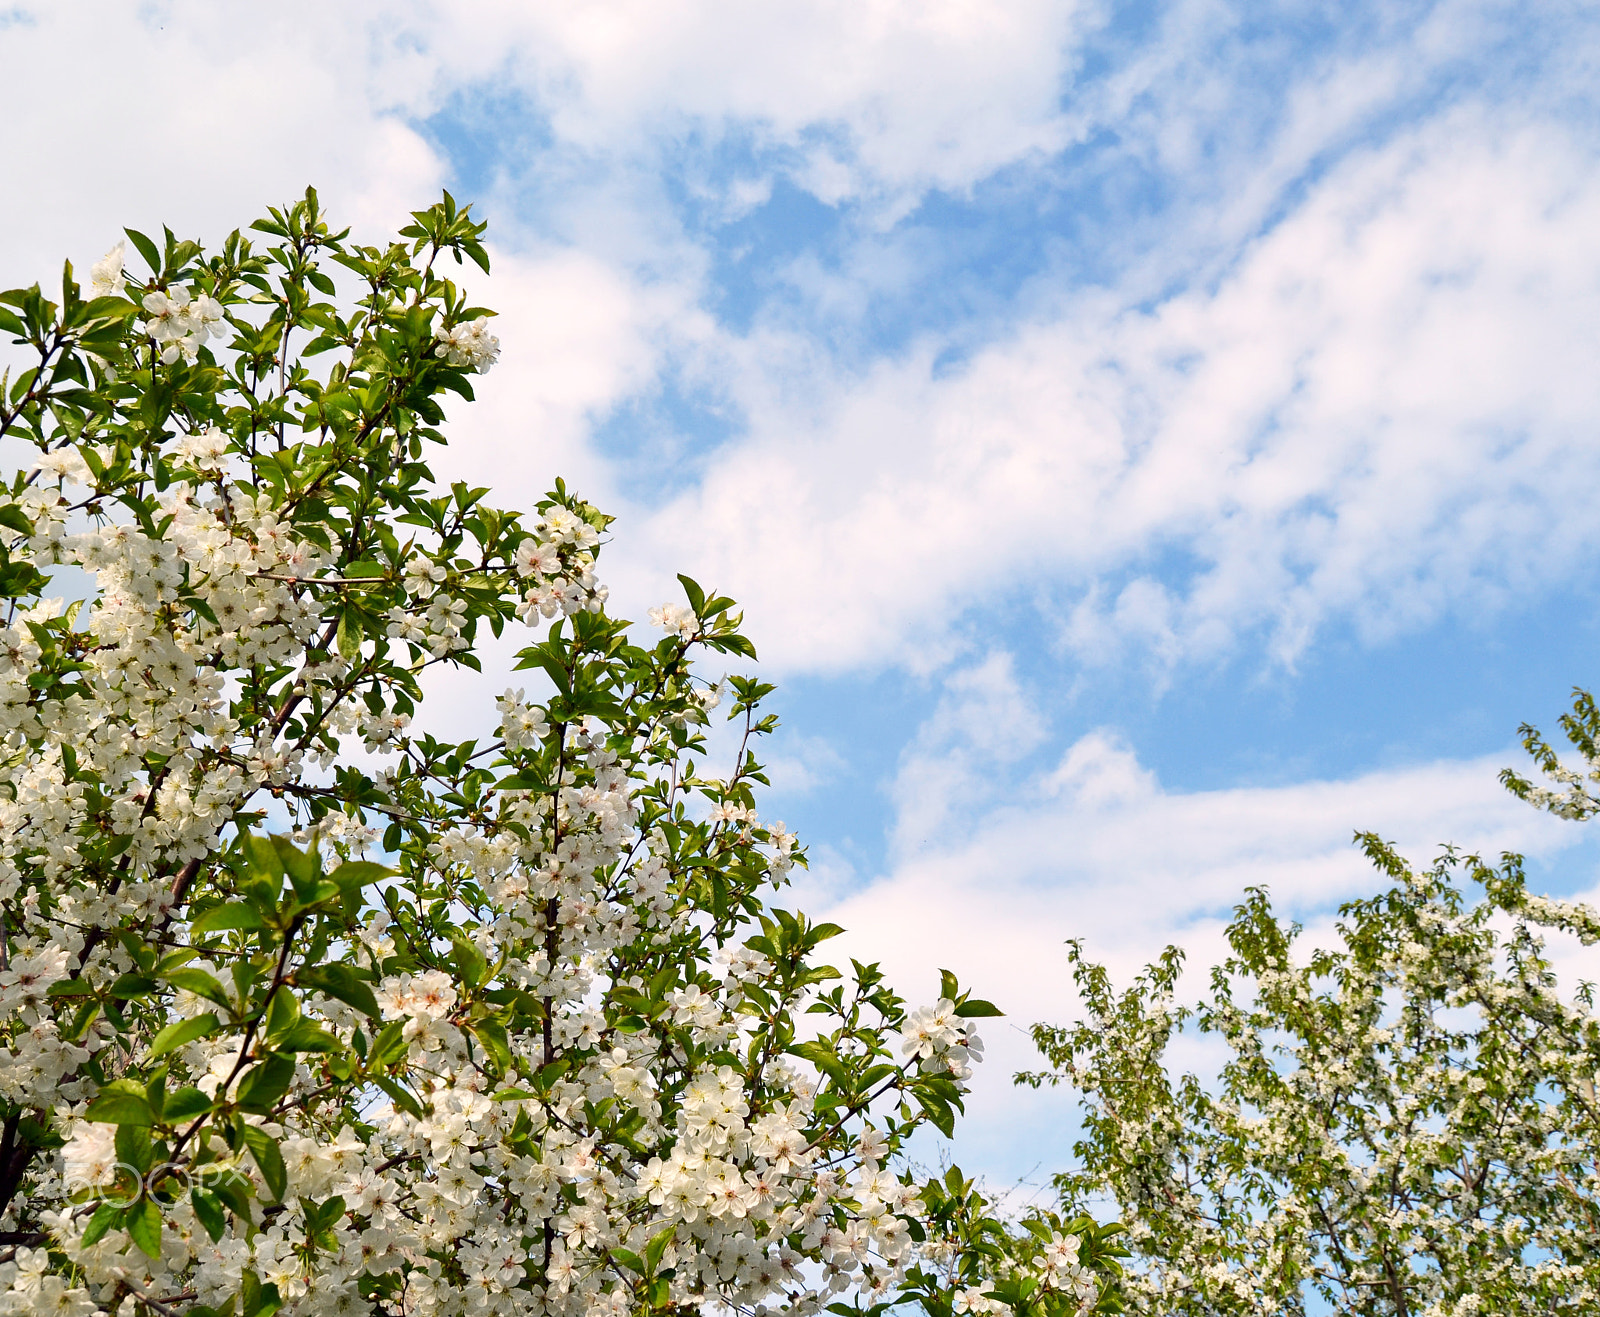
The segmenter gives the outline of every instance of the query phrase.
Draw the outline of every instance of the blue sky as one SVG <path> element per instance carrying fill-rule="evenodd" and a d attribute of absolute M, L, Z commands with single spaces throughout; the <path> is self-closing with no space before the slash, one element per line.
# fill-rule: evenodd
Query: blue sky
<path fill-rule="evenodd" d="M 1552 726 L 1573 684 L 1595 681 L 1600 469 L 1600 131 L 1595 93 L 1600 17 L 1581 3 L 1053 3 L 1049 0 L 506 3 L 201 4 L 89 1 L 0 11 L 0 57 L 13 84 L 5 144 L 38 202 L 0 215 L 0 278 L 9 286 L 100 255 L 124 223 L 216 237 L 314 181 L 334 211 L 375 239 L 447 185 L 491 221 L 497 267 L 480 300 L 500 308 L 504 355 L 441 467 L 526 502 L 561 474 L 621 517 L 605 560 L 615 599 L 637 617 L 686 571 L 743 599 L 784 717 L 769 813 L 800 827 L 815 860 L 797 900 L 850 926 L 850 952 L 884 959 L 913 999 L 949 964 L 1025 1022 L 1071 1014 L 1058 943 L 1080 935 L 1125 973 L 1175 939 L 1203 964 L 1243 886 L 1263 882 L 1314 928 L 1372 880 L 1348 846 L 1355 828 L 1384 830 L 1425 858 L 1439 842 L 1524 850 L 1553 891 L 1596 888 L 1594 842 L 1505 798 L 1494 780 L 1524 719 Z M 1005 1076 L 1029 1060 L 1019 1032 L 998 1024 L 961 1155 L 1000 1178 L 1064 1153 L 1061 1098 L 1012 1093 Z M 440 687 L 451 716 L 487 717 L 482 684 Z"/>

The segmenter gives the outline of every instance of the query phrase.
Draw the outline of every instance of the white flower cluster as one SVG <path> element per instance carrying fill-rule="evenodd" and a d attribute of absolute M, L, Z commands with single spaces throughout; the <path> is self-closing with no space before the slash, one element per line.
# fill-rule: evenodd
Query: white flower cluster
<path fill-rule="evenodd" d="M 196 360 L 199 349 L 211 338 L 221 339 L 227 332 L 223 307 L 216 299 L 203 293 L 197 297 L 181 286 L 164 291 L 157 290 L 147 293 L 140 303 L 150 318 L 143 323 L 142 330 L 160 349 L 161 363 L 171 365 L 181 359 L 191 364 Z"/>
<path fill-rule="evenodd" d="M 1081 1236 L 1054 1232 L 1049 1243 L 1043 1248 L 1041 1257 L 1044 1275 L 1055 1288 L 1073 1296 L 1081 1305 L 1098 1296 L 1099 1286 L 1093 1273 L 1080 1262 Z"/>
<path fill-rule="evenodd" d="M 945 1072 L 962 1081 L 970 1078 L 973 1064 L 982 1059 L 983 1045 L 972 1021 L 960 1018 L 956 1013 L 955 1002 L 942 998 L 932 1006 L 920 1008 L 909 1016 L 902 1030 L 904 1056 L 916 1059 L 925 1074 Z"/>
<path fill-rule="evenodd" d="M 5 969 L 0 971 L 0 1018 L 25 1012 L 37 1012 L 52 985 L 70 976 L 68 953 L 61 947 L 45 946 L 27 955 L 18 957 Z"/>
<path fill-rule="evenodd" d="M 76 447 L 64 446 L 52 451 L 39 453 L 32 463 L 29 474 L 41 474 L 48 478 L 75 484 L 86 485 L 92 480 L 92 473 L 88 464 Z"/>
<path fill-rule="evenodd" d="M 92 773 L 109 800 L 113 828 L 130 839 L 130 856 L 143 866 L 168 855 L 186 860 L 207 855 L 217 830 L 252 786 L 289 767 L 299 750 L 259 732 L 239 742 L 220 670 L 249 663 L 285 663 L 303 650 L 322 617 L 316 602 L 276 577 L 288 571 L 309 572 L 326 562 L 326 551 L 288 536 L 273 511 L 235 488 L 208 500 L 181 483 L 170 488 L 163 506 L 170 525 L 160 539 L 121 523 L 66 535 L 63 503 L 53 491 L 27 491 L 18 505 L 36 528 L 26 542 L 39 562 L 79 564 L 98 587 L 87 611 L 86 634 L 94 638 L 83 679 L 64 699 L 39 709 L 30 704 L 28 680 L 43 655 L 37 640 L 12 626 L 9 645 L 0 640 L 0 722 L 10 727 L 14 746 L 42 738 L 41 747 L 10 770 L 16 793 L 0 807 L 11 845 L 0 857 L 0 895 L 15 887 L 15 864 L 5 856 L 37 849 L 45 873 L 61 873 L 78 861 L 72 833 L 88 804 L 81 780 L 68 781 L 68 761 L 77 774 Z M 62 896 L 85 927 L 113 926 L 141 890 L 136 883 L 111 898 Z M 181 592 L 200 600 L 210 614 L 176 626 L 171 620 Z M 158 782 L 151 782 L 144 766 L 153 755 L 168 765 Z"/>
<path fill-rule="evenodd" d="M 600 612 L 610 592 L 595 578 L 593 550 L 599 545 L 599 534 L 590 524 L 559 505 L 546 512 L 515 550 L 515 568 L 525 581 L 525 591 L 517 614 L 529 623 L 559 615 L 570 617 L 581 611 Z"/>
<path fill-rule="evenodd" d="M 1526 893 L 1514 856 L 1498 869 L 1464 861 L 1488 895 L 1470 909 L 1449 880 L 1455 857 L 1420 875 L 1374 837 L 1368 851 L 1397 880 L 1390 892 L 1344 908 L 1339 949 L 1296 963 L 1288 953 L 1299 928 L 1278 922 L 1260 892 L 1251 894 L 1227 935 L 1236 955 L 1213 975 L 1213 996 L 1194 1013 L 1231 1053 L 1215 1089 L 1190 1075 L 1168 1076 L 1163 1056 L 1187 1011 L 1172 1004 L 1181 959 L 1173 949 L 1124 995 L 1113 995 L 1103 971 L 1072 953 L 1089 1018 L 1072 1028 L 1035 1031 L 1054 1073 L 1083 1092 L 1088 1137 L 1078 1146 L 1083 1168 L 1063 1177 L 1073 1197 L 1112 1197 L 1120 1204 L 1136 1259 L 1122 1287 L 1131 1312 L 1304 1310 L 1310 1296 L 1333 1311 L 1360 1311 L 1379 1292 L 1386 1310 L 1433 1314 L 1583 1312 L 1600 1309 L 1600 1266 L 1589 1243 L 1600 1180 L 1594 1077 L 1600 1061 L 1600 1030 L 1587 989 L 1570 998 L 1559 992 L 1536 929 L 1557 928 L 1594 941 L 1600 929 L 1592 909 Z"/>
<path fill-rule="evenodd" d="M 47 1250 L 18 1247 L 10 1259 L 0 1263 L 0 1317 L 33 1317 L 37 1314 L 50 1314 L 54 1317 L 89 1317 L 97 1311 L 97 1305 L 82 1287 L 73 1287 L 60 1274 L 54 1274 Z"/>
<path fill-rule="evenodd" d="M 516 750 L 538 745 L 548 733 L 549 726 L 543 709 L 527 704 L 523 690 L 507 690 L 496 703 L 501 716 L 500 735 L 507 749 Z"/>
<path fill-rule="evenodd" d="M 116 1126 L 75 1120 L 65 1144 L 61 1150 L 63 1184 L 70 1189 L 101 1186 L 113 1182 L 119 1162 L 115 1148 Z"/>
<path fill-rule="evenodd" d="M 175 433 L 156 432 L 130 386 L 84 407 L 79 381 L 13 422 L 81 407 L 61 434 L 30 431 L 46 481 L 0 499 L 0 540 L 19 586 L 0 631 L 0 1088 L 6 1140 L 0 1182 L 0 1317 L 179 1312 L 191 1304 L 296 1317 L 615 1317 L 646 1311 L 816 1314 L 848 1290 L 887 1300 L 914 1274 L 920 1193 L 894 1166 L 920 1124 L 952 1115 L 980 1044 L 948 1000 L 909 1021 L 907 1063 L 891 1061 L 903 1005 L 867 967 L 835 990 L 812 952 L 829 931 L 765 903 L 802 855 L 781 823 L 763 827 L 750 801 L 760 769 L 744 744 L 727 781 L 697 775 L 684 722 L 712 707 L 681 646 L 633 646 L 594 573 L 600 517 L 560 488 L 536 521 L 481 507 L 464 484 L 440 492 L 420 460 L 414 362 L 369 349 L 404 297 L 440 309 L 428 276 L 391 254 L 366 306 L 366 342 L 325 376 L 219 397 L 199 371 L 161 374 Z M 448 743 L 409 728 L 431 664 L 462 662 L 477 628 L 570 617 L 523 653 L 560 688 L 547 705 L 510 690 L 498 702 L 499 738 Z M 106 349 L 124 367 L 158 344 L 164 362 L 190 361 L 243 301 L 236 286 L 202 294 L 172 281 Z M 432 349 L 456 364 L 487 370 L 498 348 L 481 321 L 451 328 Z M 338 247 L 308 198 L 261 228 L 308 238 L 300 253 Z M 62 564 L 81 568 L 89 585 L 81 601 L 38 600 L 29 584 Z M 450 199 L 418 219 L 446 245 L 467 221 Z M 696 639 L 748 647 L 725 614 Z M 95 269 L 96 286 L 121 288 L 120 249 Z M 766 725 L 744 707 L 745 743 Z"/>
<path fill-rule="evenodd" d="M 15 1273 L 11 1312 L 93 1312 L 125 1279 L 151 1295 L 191 1291 L 213 1305 L 240 1290 L 246 1269 L 277 1288 L 289 1314 L 365 1312 L 359 1292 L 376 1277 L 406 1275 L 390 1309 L 415 1317 L 464 1313 L 578 1316 L 632 1309 L 607 1260 L 617 1248 L 641 1255 L 664 1228 L 682 1231 L 661 1260 L 678 1303 L 716 1293 L 743 1307 L 772 1301 L 808 1313 L 867 1273 L 881 1292 L 908 1264 L 915 1190 L 879 1169 L 883 1142 L 869 1138 L 853 1178 L 815 1167 L 821 1148 L 808 1135 L 813 1087 L 779 1061 L 766 1068 L 760 1105 L 730 1065 L 690 1070 L 665 1124 L 661 1043 L 652 1033 L 618 1034 L 556 1082 L 546 1102 L 492 1099 L 481 1084 L 458 981 L 440 969 L 384 976 L 374 989 L 383 1019 L 402 1022 L 402 1039 L 430 1077 L 422 1116 L 389 1106 L 370 1139 L 320 1131 L 308 1108 L 257 1124 L 283 1144 L 290 1201 L 341 1196 L 347 1208 L 309 1262 L 304 1218 L 289 1212 L 212 1243 L 185 1198 L 164 1212 L 170 1247 L 149 1259 L 120 1230 L 83 1245 L 84 1218 L 58 1220 L 83 1284 L 35 1283 Z M 27 853 L 65 880 L 86 806 L 81 785 L 64 772 L 63 750 L 127 803 L 113 812 L 140 866 L 207 853 L 219 826 L 256 785 L 297 779 L 295 750 L 275 740 L 236 743 L 217 666 L 252 660 L 282 664 L 311 640 L 319 614 L 282 576 L 317 571 L 325 558 L 282 530 L 273 513 L 232 488 L 209 502 L 180 487 L 169 496 L 169 537 L 157 541 L 127 527 L 37 538 L 53 560 L 82 563 L 100 587 L 88 610 L 89 633 L 108 642 L 93 652 L 85 690 L 42 718 L 26 704 L 26 677 L 40 653 L 26 626 L 8 630 L 3 652 L 12 726 L 50 746 L 12 770 L 15 798 L 3 805 L 7 856 Z M 484 947 L 538 947 L 504 968 L 510 981 L 553 1006 L 551 1047 L 593 1049 L 602 1025 L 591 1004 L 604 958 L 653 927 L 680 938 L 690 927 L 666 899 L 664 866 L 638 839 L 632 785 L 613 750 L 579 730 L 568 738 L 573 777 L 553 802 L 508 799 L 506 819 L 519 829 L 463 827 L 441 834 L 431 849 L 440 873 L 475 874 L 495 904 Z M 164 891 L 136 879 L 110 894 L 63 883 L 35 942 L 0 980 L 7 1012 L 21 1022 L 85 948 L 85 930 L 159 917 Z M 25 1085 L 56 1093 L 68 1139 L 59 1163 L 60 1185 L 104 1186 L 118 1174 L 114 1127 L 81 1118 L 93 1087 L 67 1078 L 90 1052 L 67 1044 L 46 1061 L 14 1035 L 0 1072 L 9 1093 Z M 775 965 L 761 952 L 732 949 L 721 987 L 692 983 L 671 994 L 670 1021 L 716 1047 L 746 1049 L 746 989 L 768 992 Z M 218 1098 L 238 1093 L 249 1062 L 227 1036 L 181 1046 L 168 1079 Z M 586 1123 L 596 1105 L 633 1113 L 633 1141 L 660 1149 L 630 1165 Z M 549 731 L 545 715 L 512 691 L 499 702 L 508 746 L 534 745 Z M 81 977 L 102 984 L 132 969 L 126 950 L 113 939 L 90 950 Z M 349 1039 L 360 1019 L 340 1002 L 305 1000 L 302 1010 L 336 1038 Z M 197 588 L 218 620 L 173 630 L 171 604 L 179 587 Z M 943 1065 L 963 1046 L 937 1014 L 924 1031 Z M 377 965 L 393 944 L 380 919 L 360 940 Z M 151 753 L 171 767 L 154 791 L 137 766 Z M 242 1152 L 224 1164 L 266 1193 L 254 1163 Z M 791 862 L 793 837 L 776 827 L 777 865 Z M 303 1059 L 292 1082 L 309 1092 L 320 1081 Z M 312 679 L 338 682 L 343 665 L 326 660 Z M 29 508 L 43 525 L 57 505 L 40 495 Z"/>
<path fill-rule="evenodd" d="M 126 280 L 124 271 L 126 242 L 120 241 L 98 261 L 92 264 L 90 273 L 91 281 L 91 294 L 95 297 L 120 296 L 125 292 Z"/>
<path fill-rule="evenodd" d="M 487 332 L 487 317 L 479 317 L 472 321 L 435 329 L 438 345 L 435 350 L 437 356 L 448 361 L 452 366 L 462 366 L 479 373 L 486 373 L 500 357 L 499 338 Z"/>
<path fill-rule="evenodd" d="M 675 634 L 685 639 L 693 638 L 699 631 L 699 621 L 692 610 L 681 605 L 666 603 L 648 611 L 648 617 L 651 623 L 670 633 Z"/>
<path fill-rule="evenodd" d="M 77 1043 L 62 1037 L 60 1026 L 47 1007 L 49 988 L 69 977 L 74 967 L 66 950 L 38 937 L 18 940 L 9 968 L 0 972 L 0 1022 L 11 1022 L 9 1046 L 0 1045 L 0 1098 L 17 1102 L 65 1084 L 71 1092 L 70 1078 L 103 1044 L 98 1036 Z"/>
<path fill-rule="evenodd" d="M 176 451 L 199 471 L 213 471 L 219 468 L 229 448 L 228 436 L 220 429 L 214 426 L 182 435 L 176 446 Z"/>
<path fill-rule="evenodd" d="M 775 850 L 769 862 L 773 872 L 780 875 L 788 872 L 794 866 L 794 852 L 798 839 L 795 834 L 788 832 L 783 822 L 780 820 L 767 827 L 769 841 Z"/>
<path fill-rule="evenodd" d="M 1052 1231 L 1049 1242 L 1038 1251 L 1037 1259 L 1027 1269 L 1031 1277 L 1055 1293 L 1073 1300 L 1078 1312 L 1091 1312 L 1101 1293 L 1101 1283 L 1096 1275 L 1078 1259 L 1083 1241 L 1080 1235 Z M 986 1317 L 1011 1311 L 1011 1307 L 974 1284 L 955 1292 L 954 1310 L 960 1314 L 971 1314 L 975 1317 Z"/>

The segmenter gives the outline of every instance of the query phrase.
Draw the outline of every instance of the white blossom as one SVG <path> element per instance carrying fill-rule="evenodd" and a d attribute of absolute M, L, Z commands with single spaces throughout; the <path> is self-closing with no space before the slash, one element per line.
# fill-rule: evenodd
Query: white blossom
<path fill-rule="evenodd" d="M 597 564 L 606 518 L 560 485 L 532 511 L 487 508 L 481 491 L 435 479 L 417 455 L 437 399 L 417 397 L 428 357 L 483 372 L 500 352 L 482 317 L 404 349 L 398 322 L 438 323 L 452 297 L 397 250 L 362 308 L 340 313 L 356 341 L 347 354 L 293 356 L 323 316 L 272 333 L 289 357 L 278 370 L 156 371 L 160 426 L 141 392 L 150 362 L 191 363 L 238 325 L 246 343 L 280 311 L 222 273 L 186 274 L 150 292 L 114 351 L 121 381 L 88 404 L 76 365 L 40 406 L 80 443 L 12 431 L 37 453 L 1 530 L 11 562 L 29 565 L 0 633 L 0 1112 L 23 1170 L 0 1169 L 4 1229 L 51 1243 L 0 1251 L 0 1315 L 234 1306 L 253 1285 L 275 1286 L 283 1317 L 618 1317 L 645 1304 L 637 1260 L 652 1257 L 653 1310 L 816 1313 L 843 1294 L 890 1299 L 914 1277 L 926 1200 L 906 1165 L 907 1141 L 964 1093 L 978 1046 L 951 982 L 939 1007 L 915 1015 L 865 966 L 841 984 L 813 955 L 826 933 L 773 903 L 803 851 L 782 824 L 761 824 L 752 741 L 770 725 L 741 708 L 740 749 L 723 779 L 689 769 L 722 688 L 692 669 L 700 649 L 747 652 L 736 615 L 657 610 L 685 645 L 640 646 L 609 616 Z M 459 719 L 413 718 L 436 665 L 472 669 L 475 642 L 519 623 L 537 684 L 463 705 Z M 308 238 L 268 249 L 304 308 L 328 296 L 300 265 L 362 254 L 322 224 L 313 193 L 267 224 Z M 89 579 L 81 600 L 39 599 L 29 583 L 64 564 Z M 443 235 L 478 228 L 450 201 L 419 216 Z M 94 272 L 97 287 L 122 288 L 120 245 Z M 56 483 L 71 480 L 91 493 L 71 503 Z M 895 1031 L 919 1041 L 894 1062 Z"/>
<path fill-rule="evenodd" d="M 90 272 L 92 297 L 118 296 L 125 291 L 126 282 L 124 270 L 126 243 L 120 239 L 101 259 L 93 263 Z"/>
<path fill-rule="evenodd" d="M 487 332 L 487 318 L 479 317 L 473 321 L 448 327 L 439 327 L 435 332 L 438 343 L 435 354 L 455 366 L 464 366 L 479 373 L 486 373 L 499 358 L 500 350 L 498 338 Z"/>

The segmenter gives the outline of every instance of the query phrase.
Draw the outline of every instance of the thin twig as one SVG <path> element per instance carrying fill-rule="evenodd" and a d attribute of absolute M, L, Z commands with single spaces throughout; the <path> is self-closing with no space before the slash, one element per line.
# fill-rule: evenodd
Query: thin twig
<path fill-rule="evenodd" d="M 150 1295 L 130 1279 L 124 1268 L 113 1268 L 112 1273 L 126 1290 L 147 1307 L 159 1313 L 164 1317 L 179 1317 L 179 1311 L 169 1305 L 173 1303 L 190 1301 L 197 1297 L 194 1291 L 185 1291 L 159 1300 Z"/>

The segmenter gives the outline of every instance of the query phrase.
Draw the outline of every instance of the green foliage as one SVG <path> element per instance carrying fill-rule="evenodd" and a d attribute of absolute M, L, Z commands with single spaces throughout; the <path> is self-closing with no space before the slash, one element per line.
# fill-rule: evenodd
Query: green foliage
<path fill-rule="evenodd" d="M 55 303 L 37 287 L 0 294 L 0 323 L 22 365 L 0 385 L 0 434 L 34 455 L 0 490 L 0 825 L 8 842 L 0 861 L 0 1210 L 12 1227 L 0 1277 L 38 1279 L 69 1314 L 124 1301 L 206 1317 L 266 1317 L 275 1312 L 421 1313 L 471 1307 L 550 1316 L 776 1303 L 811 1311 L 852 1290 L 880 1305 L 901 1292 L 933 1309 L 1059 1314 L 1100 1299 L 1116 1250 L 1090 1223 L 1038 1216 L 1009 1231 L 968 1188 L 920 1191 L 905 1156 L 919 1128 L 953 1131 L 978 1046 L 973 1021 L 998 1012 L 942 974 L 938 1004 L 912 1012 L 870 962 L 841 971 L 821 959 L 837 928 L 780 908 L 775 896 L 805 852 L 756 810 L 770 684 L 728 677 L 735 750 L 727 772 L 708 771 L 708 729 L 725 687 L 696 673 L 697 657 L 753 659 L 735 602 L 680 576 L 686 604 L 662 606 L 660 639 L 609 613 L 595 565 L 611 520 L 558 482 L 531 510 L 493 508 L 487 490 L 438 480 L 424 455 L 443 441 L 447 399 L 468 400 L 499 346 L 441 258 L 487 269 L 482 225 L 447 195 L 381 248 L 332 229 L 311 190 L 206 253 L 197 242 L 127 232 L 147 270 L 129 277 L 115 251 L 95 267 L 86 299 L 68 266 Z M 496 721 L 466 738 L 412 728 L 430 667 L 479 667 L 474 646 L 512 626 L 529 629 L 516 661 L 535 687 L 501 696 Z M 943 1280 L 912 1267 L 926 1209 L 987 1251 Z M 61 608 L 40 595 L 60 565 L 84 570 L 89 597 Z"/>
<path fill-rule="evenodd" d="M 1050 1069 L 1017 1077 L 1024 1084 L 1070 1084 L 1083 1095 L 1084 1125 L 1075 1167 L 1056 1176 L 1064 1206 L 1113 1198 L 1128 1223 L 1134 1258 L 1124 1289 L 1132 1311 L 1188 1314 L 1337 1311 L 1350 1314 L 1586 1313 L 1600 1301 L 1600 1266 L 1592 1245 L 1600 1229 L 1600 1121 L 1593 1084 L 1600 1066 L 1600 1030 L 1587 984 L 1568 1000 L 1559 993 L 1539 931 L 1574 932 L 1588 946 L 1600 938 L 1600 919 L 1588 908 L 1531 895 L 1515 855 L 1495 865 L 1450 851 L 1420 874 L 1374 835 L 1360 843 L 1393 885 L 1377 897 L 1342 906 L 1337 949 L 1297 954 L 1300 927 L 1277 919 L 1263 890 L 1251 890 L 1227 932 L 1232 955 L 1212 971 L 1210 996 L 1195 1008 L 1174 1004 L 1183 954 L 1171 947 L 1122 994 L 1074 942 L 1069 955 L 1088 1017 L 1074 1027 L 1036 1026 L 1033 1035 Z M 1165 1052 L 1189 1023 L 1227 1049 L 1218 1083 L 1168 1071 Z M 1479 885 L 1481 900 L 1468 904 L 1457 875 Z"/>

